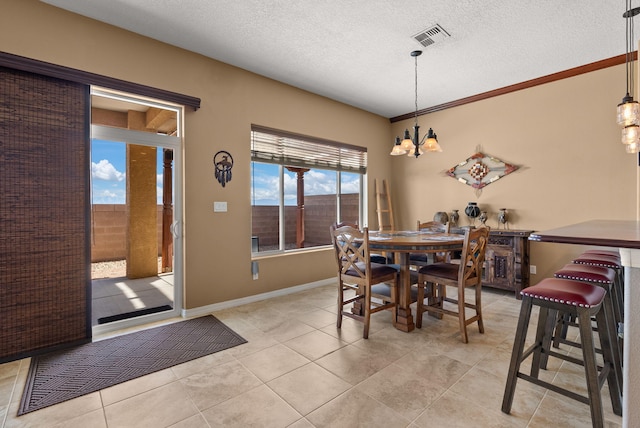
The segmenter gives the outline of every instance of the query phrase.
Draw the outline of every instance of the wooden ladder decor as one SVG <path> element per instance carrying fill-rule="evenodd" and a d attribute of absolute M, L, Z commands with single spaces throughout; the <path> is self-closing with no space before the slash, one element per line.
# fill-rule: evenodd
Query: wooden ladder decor
<path fill-rule="evenodd" d="M 384 178 L 381 182 L 376 178 L 374 183 L 375 189 L 377 207 L 378 225 L 380 231 L 390 231 L 394 230 L 394 220 L 390 194 L 388 184 Z"/>

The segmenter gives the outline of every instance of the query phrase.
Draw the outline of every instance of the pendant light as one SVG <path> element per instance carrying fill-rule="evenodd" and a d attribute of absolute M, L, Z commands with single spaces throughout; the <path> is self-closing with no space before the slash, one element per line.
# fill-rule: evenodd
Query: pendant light
<path fill-rule="evenodd" d="M 626 76 L 626 93 L 621 102 L 617 107 L 617 123 L 623 127 L 621 135 L 621 141 L 625 146 L 627 153 L 637 153 L 640 148 L 640 104 L 633 99 L 635 77 L 634 70 L 634 61 L 633 56 L 635 43 L 633 17 L 640 14 L 640 7 L 632 8 L 631 0 L 626 0 L 626 10 L 623 14 L 626 24 L 626 36 L 625 34 L 626 48 L 625 68 Z"/>
<path fill-rule="evenodd" d="M 417 84 L 418 78 L 417 61 L 417 57 L 421 55 L 422 51 L 417 50 L 411 52 L 411 56 L 414 57 L 415 65 L 415 93 L 414 134 L 412 139 L 408 129 L 406 129 L 402 140 L 397 136 L 390 155 L 394 156 L 405 155 L 418 157 L 423 154 L 425 150 L 431 152 L 443 152 L 437 140 L 437 136 L 431 127 L 421 142 L 419 135 L 419 128 L 417 119 L 418 113 L 418 97 Z"/>

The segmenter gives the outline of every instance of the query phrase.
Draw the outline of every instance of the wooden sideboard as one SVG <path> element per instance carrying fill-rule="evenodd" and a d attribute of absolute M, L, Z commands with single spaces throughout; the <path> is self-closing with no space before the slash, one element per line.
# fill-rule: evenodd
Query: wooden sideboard
<path fill-rule="evenodd" d="M 521 299 L 520 291 L 530 285 L 530 264 L 529 259 L 530 253 L 529 236 L 535 231 L 529 230 L 490 229 L 489 244 L 486 250 L 482 286 L 514 291 L 516 299 Z M 451 228 L 451 233 L 464 233 L 465 227 Z"/>
<path fill-rule="evenodd" d="M 496 230 L 490 231 L 489 244 L 486 250 L 484 275 L 482 285 L 484 286 L 514 291 L 516 299 L 521 299 L 520 291 L 529 286 L 530 272 L 529 254 L 530 255 L 529 235 L 534 232 L 530 230 Z"/>

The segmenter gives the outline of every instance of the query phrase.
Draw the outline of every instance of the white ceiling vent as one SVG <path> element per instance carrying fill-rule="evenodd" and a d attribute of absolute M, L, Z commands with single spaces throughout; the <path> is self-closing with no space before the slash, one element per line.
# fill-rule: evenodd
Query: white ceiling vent
<path fill-rule="evenodd" d="M 412 37 L 425 48 L 437 42 L 443 41 L 450 36 L 442 27 L 437 24 L 422 31 Z"/>

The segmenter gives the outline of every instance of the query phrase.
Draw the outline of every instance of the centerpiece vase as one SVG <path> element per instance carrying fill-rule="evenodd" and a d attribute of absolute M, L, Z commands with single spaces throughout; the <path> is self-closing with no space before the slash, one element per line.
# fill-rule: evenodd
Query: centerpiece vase
<path fill-rule="evenodd" d="M 470 222 L 473 226 L 475 223 L 475 219 L 480 215 L 481 211 L 476 202 L 469 202 L 466 208 L 465 207 L 465 212 L 466 216 L 470 219 Z"/>

